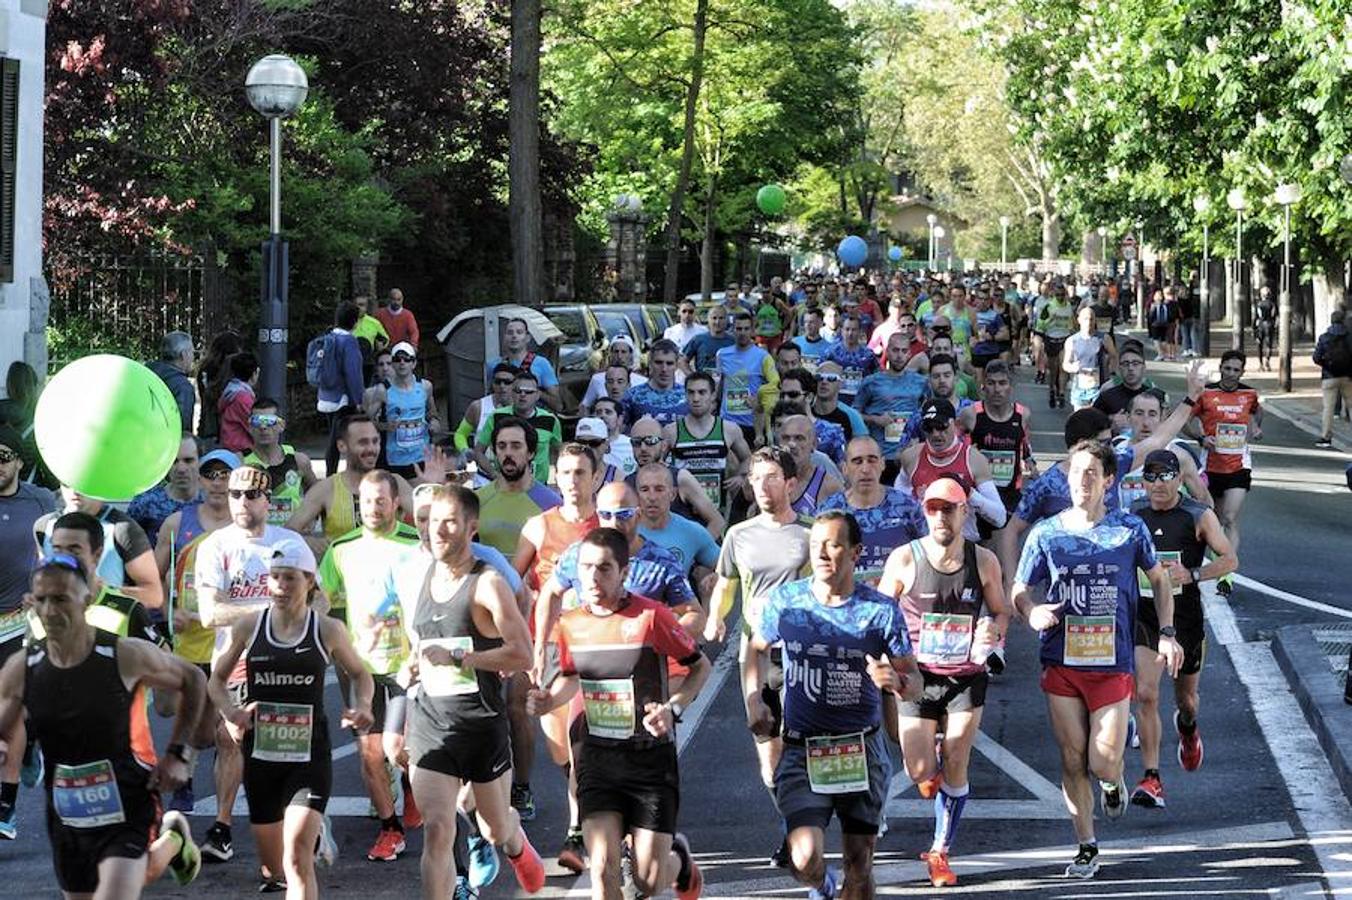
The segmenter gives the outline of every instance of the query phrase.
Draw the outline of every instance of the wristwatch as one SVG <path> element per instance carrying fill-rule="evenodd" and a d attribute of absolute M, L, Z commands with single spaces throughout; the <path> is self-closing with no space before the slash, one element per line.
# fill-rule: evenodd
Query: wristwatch
<path fill-rule="evenodd" d="M 683 713 L 685 711 L 682 705 L 673 701 L 669 701 L 667 705 L 671 712 L 675 722 L 681 722 Z"/>
<path fill-rule="evenodd" d="M 1196 402 L 1193 398 L 1189 396 L 1185 396 L 1181 402 L 1191 407 L 1196 407 Z"/>
<path fill-rule="evenodd" d="M 465 648 L 457 647 L 451 650 L 450 653 L 452 659 L 455 665 L 459 666 L 463 665 L 466 654 Z"/>
<path fill-rule="evenodd" d="M 1176 628 L 1171 625 L 1169 626 L 1162 626 L 1159 630 L 1160 637 L 1167 637 L 1171 639 L 1176 638 L 1177 632 Z"/>
<path fill-rule="evenodd" d="M 1199 584 L 1203 580 L 1201 574 L 1201 567 L 1190 569 L 1189 572 L 1193 584 Z"/>

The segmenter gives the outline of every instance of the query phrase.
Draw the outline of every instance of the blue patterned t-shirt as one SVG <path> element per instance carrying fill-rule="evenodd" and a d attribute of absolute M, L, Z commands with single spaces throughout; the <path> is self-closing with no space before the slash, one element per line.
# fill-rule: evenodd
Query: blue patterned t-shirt
<path fill-rule="evenodd" d="M 863 537 L 863 550 L 855 572 L 855 580 L 875 587 L 880 579 L 888 556 L 896 548 L 928 534 L 928 526 L 919 502 L 909 493 L 890 487 L 885 489 L 882 501 L 876 506 L 864 509 L 850 507 L 845 491 L 832 495 L 823 502 L 818 512 L 837 510 L 850 512 L 859 524 Z"/>

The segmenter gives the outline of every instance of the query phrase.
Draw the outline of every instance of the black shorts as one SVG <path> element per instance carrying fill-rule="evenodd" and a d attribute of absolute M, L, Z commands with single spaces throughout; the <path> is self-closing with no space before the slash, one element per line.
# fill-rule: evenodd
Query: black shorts
<path fill-rule="evenodd" d="M 63 824 L 51 803 L 49 794 L 46 821 L 52 852 L 53 864 L 59 887 L 67 893 L 94 893 L 99 883 L 98 864 L 106 858 L 123 858 L 135 860 L 145 855 L 156 836 L 159 817 L 158 802 L 152 802 L 142 809 L 124 808 L 129 820 L 119 824 L 87 829 L 70 827 Z"/>
<path fill-rule="evenodd" d="M 1156 341 L 1163 341 L 1167 339 L 1169 330 L 1169 324 L 1160 325 L 1156 324 L 1149 325 L 1149 336 Z"/>
<path fill-rule="evenodd" d="M 786 740 L 784 750 L 774 775 L 774 795 L 776 806 L 789 831 L 802 827 L 827 828 L 833 814 L 840 819 L 842 833 L 876 836 L 883 816 L 891 770 L 891 763 L 883 729 L 876 729 L 865 738 L 869 787 L 867 791 L 833 794 L 818 793 L 813 790 L 807 769 L 807 751 L 804 743 Z"/>
<path fill-rule="evenodd" d="M 1213 498 L 1219 500 L 1227 490 L 1234 489 L 1251 490 L 1252 480 L 1252 473 L 1250 469 L 1241 469 L 1233 473 L 1216 473 L 1208 471 L 1206 474 L 1209 492 Z"/>
<path fill-rule="evenodd" d="M 325 812 L 332 788 L 332 767 L 330 743 L 327 738 L 312 742 L 310 761 L 306 763 L 261 761 L 252 758 L 252 739 L 248 740 L 244 750 L 243 786 L 248 800 L 250 823 L 256 825 L 272 824 L 283 821 L 287 806 L 303 806 L 320 813 Z"/>
<path fill-rule="evenodd" d="M 436 726 L 415 701 L 409 713 L 409 726 L 406 737 L 406 745 L 411 765 L 469 782 L 482 784 L 491 783 L 510 770 L 512 764 L 510 730 L 507 717 L 503 714 L 484 726 L 447 731 Z"/>
<path fill-rule="evenodd" d="M 997 491 L 1008 516 L 1012 516 L 1017 507 L 1022 495 L 1021 488 L 1012 485 L 1007 487 L 997 487 Z M 977 523 L 980 540 L 984 541 L 989 539 L 998 529 L 983 517 L 977 516 Z"/>
<path fill-rule="evenodd" d="M 1203 667 L 1206 654 L 1206 637 L 1204 621 L 1200 604 L 1194 611 L 1183 597 L 1176 597 L 1175 616 L 1176 639 L 1185 654 L 1179 674 L 1190 675 L 1199 673 Z M 1158 614 L 1152 598 L 1142 597 L 1138 602 L 1136 622 L 1134 628 L 1134 645 L 1158 652 L 1159 632 Z"/>
<path fill-rule="evenodd" d="M 396 466 L 387 464 L 384 468 L 392 474 L 399 476 L 403 478 L 411 483 L 417 479 L 418 475 L 414 464 Z"/>
<path fill-rule="evenodd" d="M 1062 354 L 1064 346 L 1068 338 L 1053 338 L 1043 334 L 1044 348 L 1045 354 L 1049 356 L 1058 356 Z"/>
<path fill-rule="evenodd" d="M 916 701 L 898 701 L 898 715 L 905 718 L 916 718 L 940 721 L 946 713 L 969 711 L 983 707 L 988 683 L 988 674 L 983 672 L 966 675 L 942 675 L 930 672 L 922 668 L 923 688 L 921 698 Z"/>
<path fill-rule="evenodd" d="M 782 648 L 772 646 L 767 671 L 767 683 L 761 688 L 761 698 L 772 714 L 772 728 L 767 735 L 754 735 L 754 740 L 758 743 L 767 742 L 779 736 L 782 730 L 783 714 L 781 694 L 784 683 L 784 676 Z"/>
<path fill-rule="evenodd" d="M 393 674 L 373 675 L 374 687 L 372 706 L 373 725 L 364 733 L 377 734 L 383 732 L 403 734 L 406 715 L 406 690 L 397 683 Z"/>
<path fill-rule="evenodd" d="M 676 745 L 670 742 L 643 749 L 606 746 L 583 740 L 573 744 L 577 783 L 577 800 L 582 821 L 597 813 L 612 812 L 621 814 L 625 831 L 636 828 L 667 834 L 675 834 L 679 809 L 679 776 Z"/>
<path fill-rule="evenodd" d="M 973 353 L 971 359 L 973 367 L 979 371 L 983 371 L 988 363 L 1000 357 L 1002 352 L 998 351 L 994 353 Z"/>

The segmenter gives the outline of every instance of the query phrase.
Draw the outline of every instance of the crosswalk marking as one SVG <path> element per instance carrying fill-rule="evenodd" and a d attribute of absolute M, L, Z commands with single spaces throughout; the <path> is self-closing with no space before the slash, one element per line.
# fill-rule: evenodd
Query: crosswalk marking
<path fill-rule="evenodd" d="M 983 732 L 978 731 L 972 748 L 985 757 L 1032 795 L 1035 799 L 991 799 L 973 795 L 969 800 L 963 814 L 966 819 L 996 819 L 1059 820 L 1067 817 L 1060 788 L 1025 763 L 1013 753 Z M 887 818 L 932 818 L 934 813 L 933 801 L 904 797 L 915 786 L 902 770 L 894 775 L 885 810 Z"/>

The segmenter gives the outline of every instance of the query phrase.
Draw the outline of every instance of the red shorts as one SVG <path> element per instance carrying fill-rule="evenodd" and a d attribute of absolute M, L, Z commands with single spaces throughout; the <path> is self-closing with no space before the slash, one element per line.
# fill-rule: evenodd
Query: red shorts
<path fill-rule="evenodd" d="M 1081 699 L 1090 712 L 1132 697 L 1134 691 L 1134 676 L 1130 673 L 1089 671 L 1062 666 L 1044 666 L 1040 679 L 1041 689 L 1048 694 Z"/>

